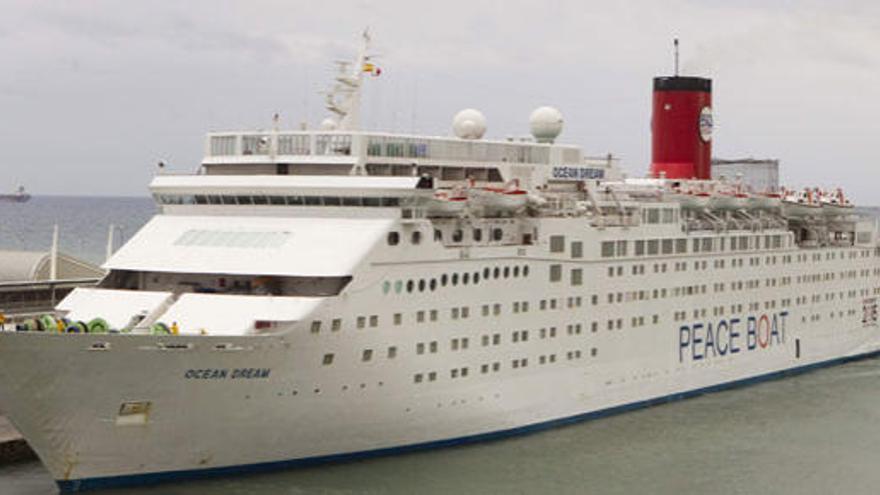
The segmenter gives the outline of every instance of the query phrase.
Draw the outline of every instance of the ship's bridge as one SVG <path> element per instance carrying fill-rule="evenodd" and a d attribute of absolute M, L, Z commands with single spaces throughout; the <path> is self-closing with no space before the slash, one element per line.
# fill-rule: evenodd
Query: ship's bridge
<path fill-rule="evenodd" d="M 462 181 L 469 178 L 479 182 L 501 182 L 516 178 L 527 185 L 558 177 L 565 179 L 597 179 L 606 177 L 615 164 L 612 158 L 586 159 L 578 146 L 536 142 L 530 139 L 491 140 L 448 137 L 431 137 L 388 133 L 341 131 L 254 131 L 250 132 L 216 132 L 207 135 L 203 171 L 210 175 L 256 174 L 261 175 L 343 175 L 410 176 L 428 174 L 442 181 Z"/>

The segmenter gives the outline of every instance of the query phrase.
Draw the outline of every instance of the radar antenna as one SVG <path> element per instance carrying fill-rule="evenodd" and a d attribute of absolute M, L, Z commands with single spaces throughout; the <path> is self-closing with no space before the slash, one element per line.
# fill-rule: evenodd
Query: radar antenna
<path fill-rule="evenodd" d="M 358 130 L 360 126 L 360 116 L 361 90 L 364 72 L 370 72 L 376 74 L 374 67 L 370 62 L 371 57 L 368 53 L 370 46 L 371 38 L 367 27 L 362 34 L 362 43 L 357 58 L 354 63 L 347 61 L 335 61 L 338 73 L 335 79 L 336 82 L 330 90 L 324 93 L 326 108 L 338 117 L 338 130 Z"/>

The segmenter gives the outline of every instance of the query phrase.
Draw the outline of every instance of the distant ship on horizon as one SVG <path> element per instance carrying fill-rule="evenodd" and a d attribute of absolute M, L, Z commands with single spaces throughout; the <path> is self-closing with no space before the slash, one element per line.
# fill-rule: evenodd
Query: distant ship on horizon
<path fill-rule="evenodd" d="M 0 201 L 5 202 L 16 202 L 21 203 L 29 201 L 31 199 L 31 195 L 27 192 L 23 186 L 19 186 L 13 193 L 4 194 L 0 194 Z"/>

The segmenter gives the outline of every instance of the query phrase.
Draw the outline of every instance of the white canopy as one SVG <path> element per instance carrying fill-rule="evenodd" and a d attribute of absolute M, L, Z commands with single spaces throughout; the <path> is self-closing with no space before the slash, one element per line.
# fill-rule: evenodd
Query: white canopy
<path fill-rule="evenodd" d="M 173 322 L 177 323 L 181 334 L 200 334 L 203 330 L 209 335 L 240 335 L 253 330 L 255 321 L 289 322 L 300 320 L 306 316 L 321 302 L 321 298 L 283 297 L 207 294 L 189 293 L 181 296 L 158 320 L 170 326 Z"/>
<path fill-rule="evenodd" d="M 72 320 L 79 320 L 87 322 L 93 318 L 100 317 L 107 321 L 111 328 L 120 329 L 128 324 L 132 316 L 143 313 L 148 314 L 152 312 L 171 297 L 171 292 L 116 290 L 92 288 L 76 288 L 57 305 L 58 310 L 68 312 L 67 317 Z"/>
<path fill-rule="evenodd" d="M 105 264 L 103 268 L 143 271 L 245 275 L 304 276 L 350 276 L 356 267 L 376 243 L 383 239 L 394 220 L 385 219 L 298 218 L 158 215 L 145 226 Z"/>

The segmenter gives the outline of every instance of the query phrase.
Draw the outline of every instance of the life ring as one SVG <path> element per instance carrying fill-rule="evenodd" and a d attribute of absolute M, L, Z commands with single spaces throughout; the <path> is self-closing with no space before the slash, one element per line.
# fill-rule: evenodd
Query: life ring
<path fill-rule="evenodd" d="M 57 328 L 57 324 L 55 318 L 50 315 L 46 314 L 39 317 L 38 321 L 42 327 L 41 330 L 46 331 L 51 331 Z"/>
<path fill-rule="evenodd" d="M 89 321 L 87 325 L 88 331 L 90 333 L 107 333 L 110 329 L 109 325 L 105 319 L 97 317 Z"/>
<path fill-rule="evenodd" d="M 69 324 L 66 328 L 66 333 L 87 333 L 88 328 L 85 322 L 79 321 L 74 321 Z"/>
<path fill-rule="evenodd" d="M 151 326 L 151 333 L 154 335 L 170 335 L 171 331 L 169 327 L 165 323 L 157 322 Z"/>

